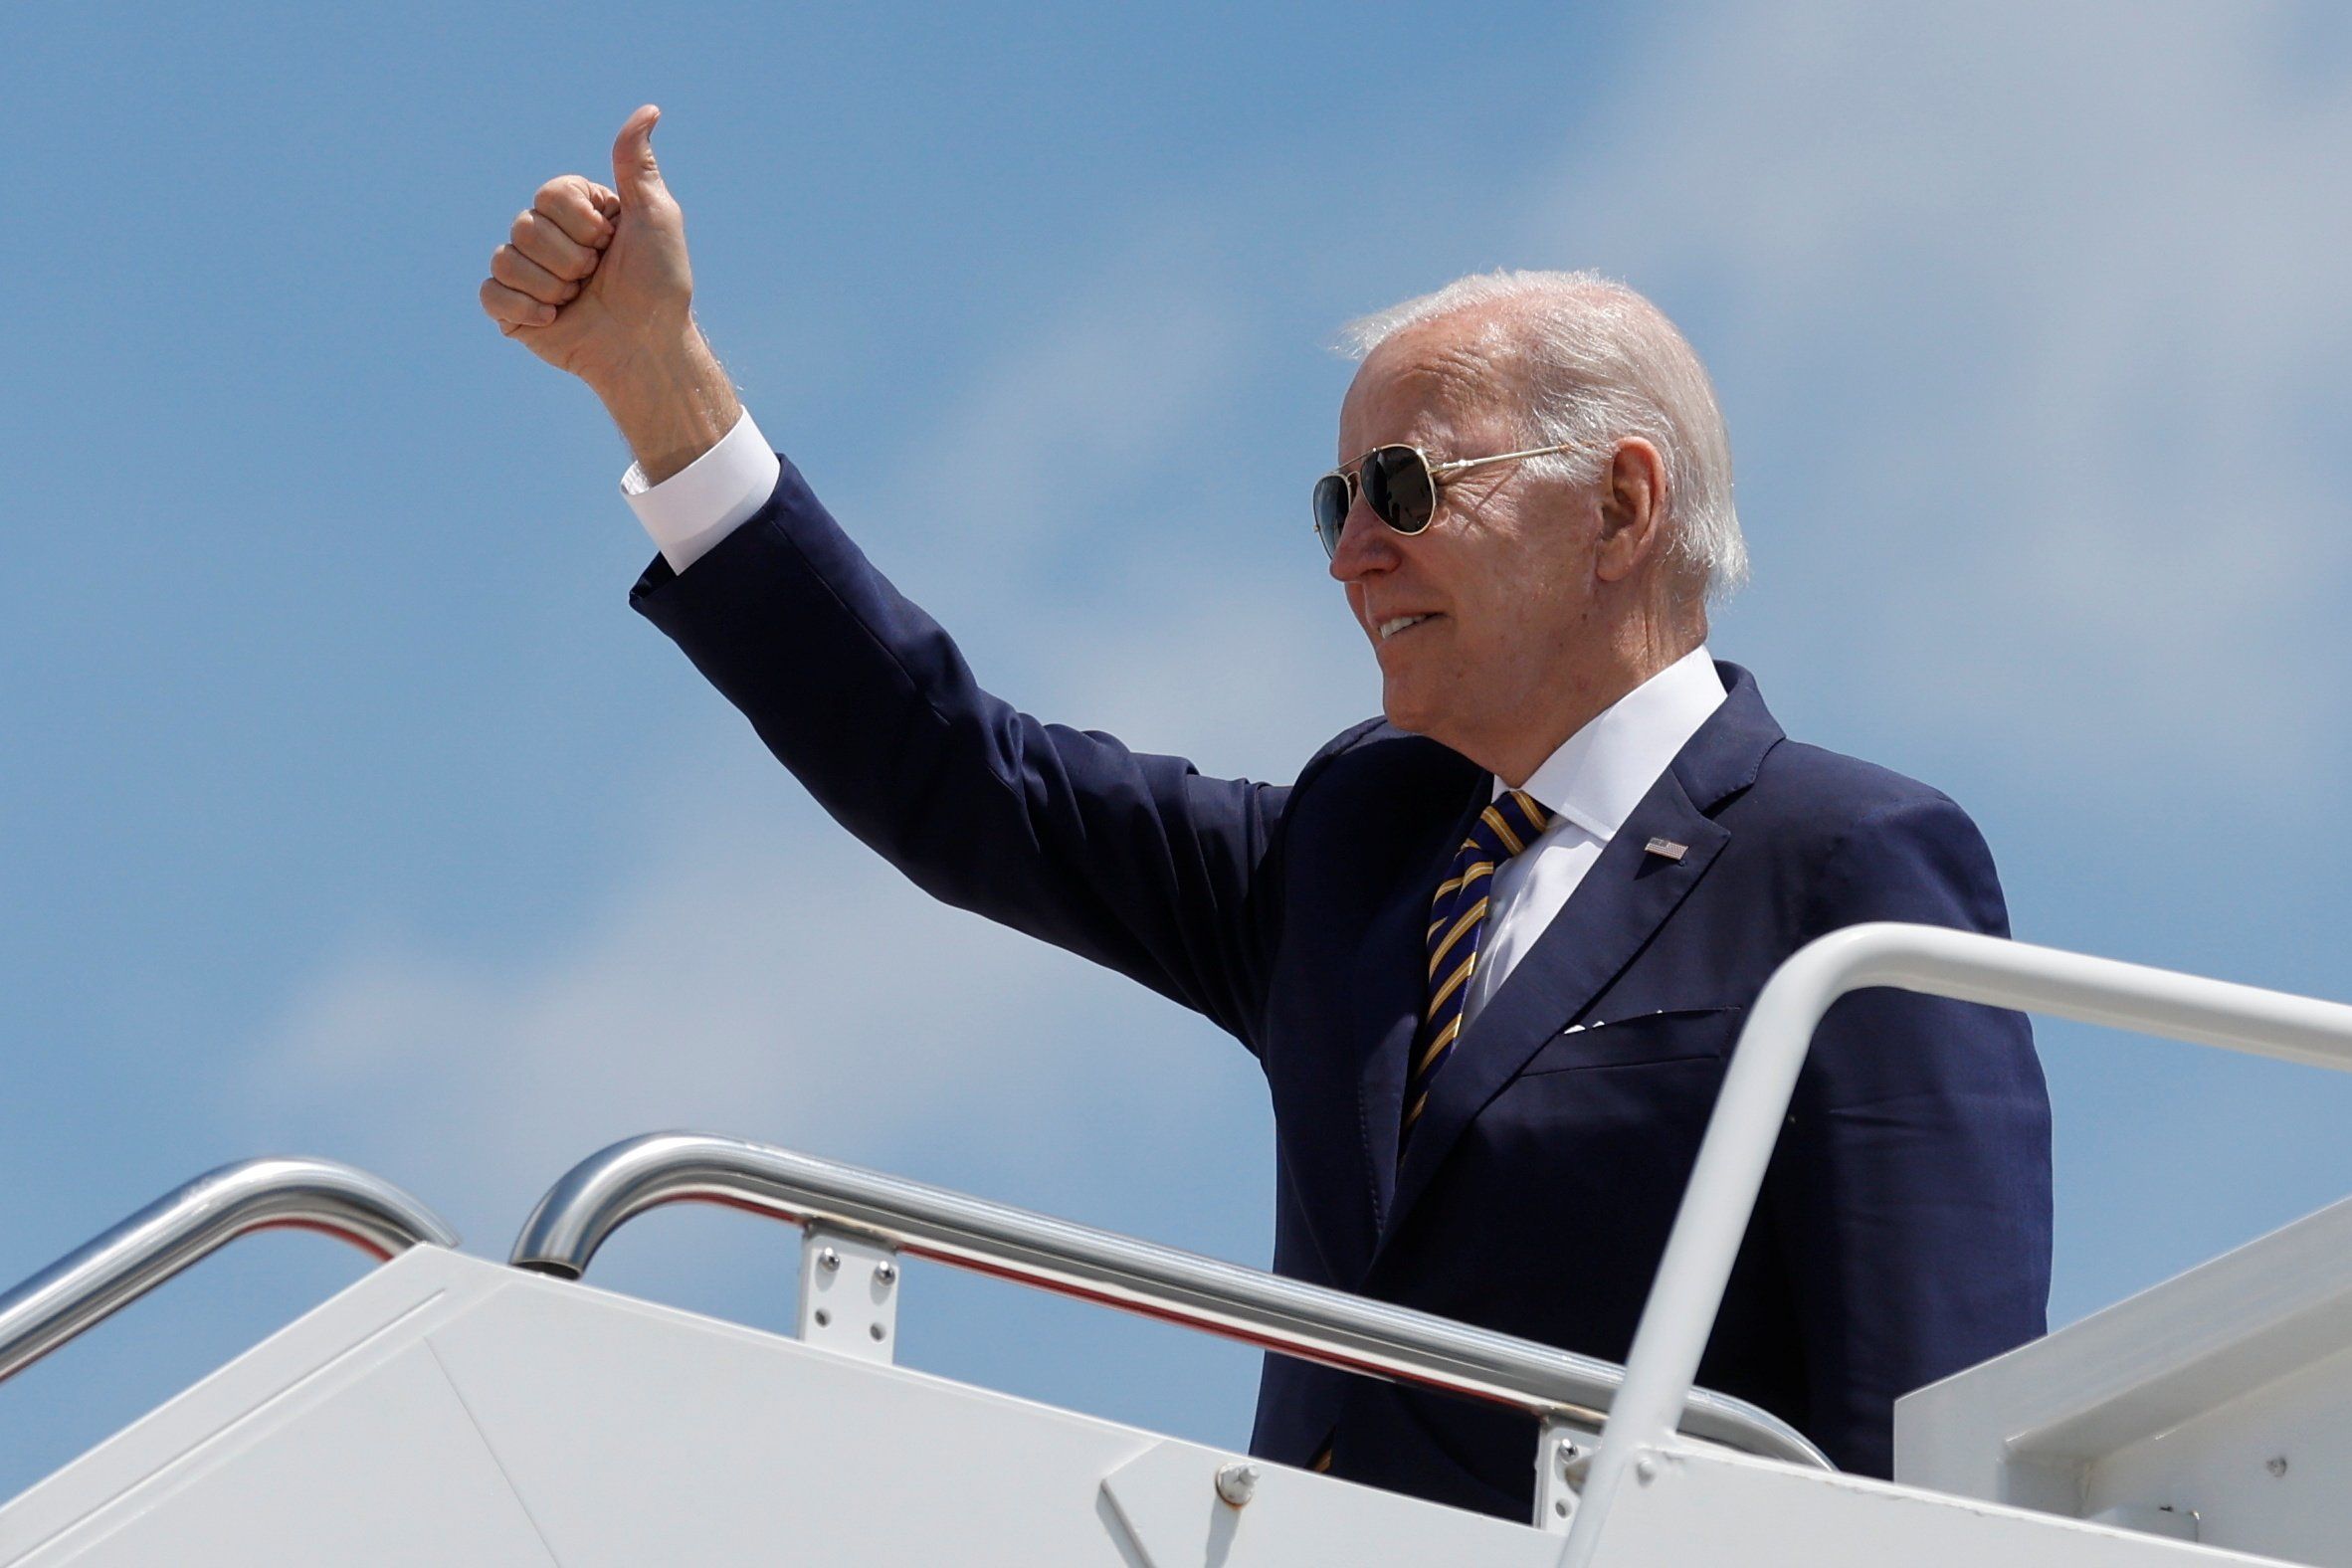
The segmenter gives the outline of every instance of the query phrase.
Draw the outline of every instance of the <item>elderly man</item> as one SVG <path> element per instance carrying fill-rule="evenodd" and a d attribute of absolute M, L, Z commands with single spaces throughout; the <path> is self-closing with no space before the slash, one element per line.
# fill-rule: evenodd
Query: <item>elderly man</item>
<path fill-rule="evenodd" d="M 981 688 L 944 631 L 891 588 L 760 437 L 693 324 L 682 218 L 654 163 L 650 106 L 622 128 L 612 190 L 574 175 L 548 182 L 495 255 L 482 302 L 504 331 L 600 394 L 638 458 L 623 486 L 661 548 L 632 602 L 677 642 L 837 819 L 930 891 L 1122 971 L 1217 1022 L 1262 1061 L 1276 1117 L 1278 1271 L 1609 1358 L 1623 1358 L 1745 1007 L 1781 960 L 1822 932 L 1866 919 L 1918 920 L 2006 935 L 1996 872 L 1971 821 L 1943 795 L 1887 771 L 1784 738 L 1747 672 L 1707 657 L 1706 597 L 1744 572 L 1723 430 L 1706 375 L 1672 325 L 1634 293 L 1583 274 L 1472 278 L 1358 324 L 1364 360 L 1340 411 L 1336 468 L 1314 486 L 1314 522 L 1383 675 L 1385 713 L 1324 744 L 1287 787 L 1203 777 L 1185 762 L 1029 717 Z M 1789 1418 L 1848 1469 L 1886 1474 L 1894 1397 L 2042 1332 L 2050 1263 L 2049 1104 L 2028 1029 L 2019 1015 L 1876 989 L 1842 1001 L 1820 1031 L 1700 1376 Z M 1252 1446 L 1264 1457 L 1521 1518 L 1532 1482 L 1523 1418 L 1270 1356 Z"/>

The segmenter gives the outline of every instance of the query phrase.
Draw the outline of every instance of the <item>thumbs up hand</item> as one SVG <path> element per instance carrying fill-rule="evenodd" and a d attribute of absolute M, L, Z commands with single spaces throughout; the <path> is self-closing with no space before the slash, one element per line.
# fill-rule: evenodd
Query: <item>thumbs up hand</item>
<path fill-rule="evenodd" d="M 577 174 L 561 175 L 539 188 L 530 207 L 514 220 L 509 243 L 497 247 L 480 292 L 481 305 L 501 330 L 547 362 L 588 382 L 607 402 L 658 366 L 672 364 L 695 337 L 690 311 L 691 282 L 682 210 L 663 180 L 650 140 L 661 110 L 646 104 L 624 123 L 612 149 L 613 185 L 609 188 Z"/>

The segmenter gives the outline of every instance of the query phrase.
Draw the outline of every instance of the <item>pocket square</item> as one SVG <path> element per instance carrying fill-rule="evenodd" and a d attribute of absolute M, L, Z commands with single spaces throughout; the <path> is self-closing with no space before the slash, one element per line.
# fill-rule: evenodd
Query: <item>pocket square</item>
<path fill-rule="evenodd" d="M 1603 1029 L 1613 1024 L 1635 1023 L 1651 1020 L 1678 1019 L 1735 1014 L 1744 1011 L 1739 1006 L 1678 1009 L 1659 1009 L 1626 1015 L 1620 1018 L 1598 1020 L 1573 1024 L 1564 1028 L 1560 1033 L 1566 1035 Z"/>

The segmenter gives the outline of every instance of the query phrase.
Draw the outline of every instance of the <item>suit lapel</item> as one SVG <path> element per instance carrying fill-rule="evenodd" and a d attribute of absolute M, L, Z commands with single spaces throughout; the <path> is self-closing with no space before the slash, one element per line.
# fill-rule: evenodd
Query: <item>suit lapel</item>
<path fill-rule="evenodd" d="M 1463 1035 L 1453 1058 L 1437 1077 L 1382 1215 L 1379 1251 L 1386 1248 L 1466 1128 L 1551 1035 L 1577 1018 L 1641 951 L 1704 875 L 1731 836 L 1705 814 L 1752 781 L 1766 751 L 1782 737 L 1745 671 L 1719 664 L 1727 699 L 1689 741 L 1613 838 L 1570 899 Z M 1646 853 L 1653 837 L 1687 846 L 1678 862 Z M 1402 1058 L 1393 1067 L 1401 1096 Z"/>
<path fill-rule="evenodd" d="M 1703 875 L 1729 835 L 1694 809 L 1669 773 L 1609 843 L 1576 891 L 1465 1032 L 1454 1057 L 1432 1081 L 1428 1103 L 1414 1131 L 1382 1234 L 1383 1248 L 1468 1125 L 1549 1037 L 1579 1015 L 1647 942 Z M 1678 863 L 1647 854 L 1643 847 L 1654 835 L 1687 845 L 1687 852 Z"/>

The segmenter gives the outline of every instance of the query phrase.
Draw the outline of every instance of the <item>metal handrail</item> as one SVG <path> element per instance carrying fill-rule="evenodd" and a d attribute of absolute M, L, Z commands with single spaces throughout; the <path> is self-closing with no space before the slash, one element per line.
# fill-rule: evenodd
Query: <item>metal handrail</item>
<path fill-rule="evenodd" d="M 1816 1028 L 1831 1006 L 1850 991 L 1878 986 L 2053 1015 L 2306 1065 L 2352 1071 L 2352 1006 L 1944 928 L 1873 921 L 1821 936 L 1784 962 L 1758 995 L 1732 1056 L 1628 1358 L 1625 1385 L 1594 1457 L 1562 1561 L 1566 1568 L 1590 1564 L 1610 1506 L 1627 1472 L 1649 1463 L 1640 1456 L 1667 1441 L 1707 1340 Z"/>
<path fill-rule="evenodd" d="M 575 1166 L 541 1199 L 513 1247 L 513 1266 L 576 1279 L 615 1228 L 651 1208 L 683 1200 L 716 1203 L 801 1223 L 867 1233 L 907 1253 L 1194 1327 L 1312 1361 L 1510 1406 L 1546 1420 L 1595 1427 L 1618 1397 L 1624 1369 L 1604 1361 L 1420 1312 L 841 1163 L 732 1138 L 670 1132 L 625 1139 Z M 1690 1436 L 1778 1460 L 1829 1470 L 1823 1454 L 1792 1427 L 1753 1405 L 1705 1390 L 1689 1389 L 1680 1404 L 1679 1427 Z"/>
<path fill-rule="evenodd" d="M 402 1191 L 371 1174 L 331 1161 L 274 1156 L 223 1165 L 162 1197 L 0 1296 L 0 1380 L 4 1380 L 235 1238 L 257 1230 L 292 1227 L 317 1231 L 351 1243 L 384 1262 L 420 1242 L 454 1249 L 459 1238 L 445 1223 Z"/>

